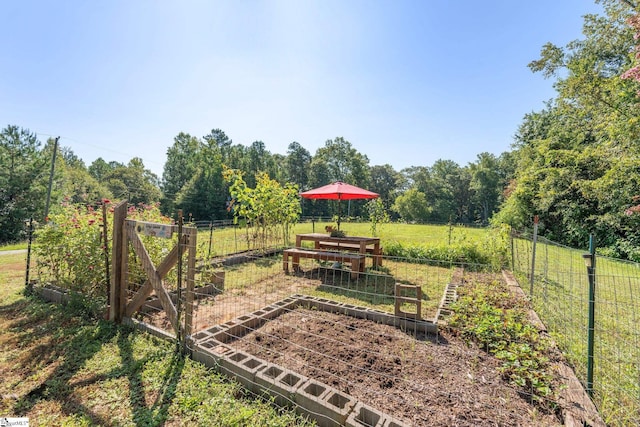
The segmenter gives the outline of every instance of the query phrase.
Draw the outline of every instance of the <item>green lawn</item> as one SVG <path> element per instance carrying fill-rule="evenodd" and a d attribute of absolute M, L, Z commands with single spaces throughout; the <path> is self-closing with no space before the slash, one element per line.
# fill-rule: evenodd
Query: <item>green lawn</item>
<path fill-rule="evenodd" d="M 487 232 L 488 228 L 458 226 L 409 224 L 395 223 L 391 224 L 379 224 L 375 234 L 384 242 L 385 240 L 394 241 L 411 244 L 430 244 L 435 245 L 442 244 L 446 244 L 462 238 L 475 239 L 483 239 Z M 370 236 L 374 234 L 370 223 L 341 223 L 341 230 L 345 231 L 347 235 Z M 315 228 L 315 232 L 325 232 L 325 226 L 335 224 L 329 223 L 316 223 L 306 222 L 297 224 L 294 229 L 294 234 L 312 232 Z"/>
<path fill-rule="evenodd" d="M 21 242 L 17 243 L 14 243 L 10 244 L 0 245 L 0 252 L 3 251 L 26 249 L 27 249 L 27 242 Z"/>
<path fill-rule="evenodd" d="M 341 230 L 352 236 L 373 236 L 380 237 L 382 246 L 390 242 L 396 242 L 413 245 L 445 245 L 451 243 L 463 241 L 483 241 L 490 229 L 477 227 L 434 225 L 402 224 L 396 223 L 378 225 L 376 232 L 374 234 L 370 223 L 341 223 Z M 247 241 L 253 237 L 247 234 L 247 229 L 228 227 L 214 230 L 200 230 L 198 234 L 198 244 L 200 248 L 200 253 L 207 254 L 214 256 L 238 252 L 249 248 Z M 267 242 L 275 246 L 282 245 L 292 245 L 295 241 L 295 234 L 316 232 L 321 233 L 326 233 L 325 226 L 330 225 L 335 226 L 335 223 L 319 222 L 315 223 L 309 222 L 295 224 L 289 238 L 289 242 L 280 241 Z"/>
<path fill-rule="evenodd" d="M 254 262 L 225 267 L 225 294 L 238 296 L 257 295 L 264 295 L 257 300 L 263 305 L 274 301 L 264 299 L 283 294 L 282 290 L 293 291 L 332 300 L 376 309 L 393 313 L 395 301 L 394 297 L 395 283 L 418 286 L 422 288 L 421 317 L 433 321 L 446 286 L 450 280 L 452 272 L 451 267 L 416 263 L 408 263 L 395 259 L 385 259 L 383 266 L 373 270 L 369 260 L 365 272 L 357 281 L 351 280 L 349 273 L 341 274 L 329 269 L 318 269 L 319 264 L 314 260 L 301 260 L 301 266 L 307 273 L 304 283 L 294 276 L 282 276 L 281 256 Z M 256 305 L 255 310 L 263 307 Z"/>

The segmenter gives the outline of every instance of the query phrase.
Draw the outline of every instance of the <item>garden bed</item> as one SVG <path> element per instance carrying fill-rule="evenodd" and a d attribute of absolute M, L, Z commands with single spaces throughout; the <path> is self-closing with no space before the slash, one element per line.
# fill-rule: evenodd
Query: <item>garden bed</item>
<path fill-rule="evenodd" d="M 523 426 L 557 425 L 561 421 L 552 413 L 545 413 L 525 400 L 516 389 L 505 382 L 498 371 L 499 361 L 481 350 L 472 347 L 447 333 L 409 335 L 395 327 L 339 314 L 300 308 L 281 315 L 241 338 L 227 344 L 235 350 L 245 351 L 263 360 L 276 364 L 333 387 L 374 408 L 416 426 L 516 425 Z"/>

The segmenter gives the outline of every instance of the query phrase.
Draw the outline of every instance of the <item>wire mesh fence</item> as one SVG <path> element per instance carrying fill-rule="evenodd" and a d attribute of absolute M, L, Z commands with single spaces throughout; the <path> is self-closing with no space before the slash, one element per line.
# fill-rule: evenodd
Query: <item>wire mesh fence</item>
<path fill-rule="evenodd" d="M 274 248 L 265 254 L 243 255 L 242 262 L 225 262 L 216 264 L 215 277 L 225 279 L 217 285 L 215 294 L 204 293 L 195 298 L 193 340 L 190 347 L 197 359 L 210 362 L 223 372 L 233 376 L 245 385 L 246 389 L 260 396 L 267 388 L 276 404 L 301 406 L 323 425 L 344 425 L 345 420 L 339 418 L 346 408 L 351 407 L 351 415 L 363 418 L 349 425 L 377 425 L 383 418 L 389 421 L 388 425 L 427 425 L 455 423 L 461 413 L 474 413 L 481 424 L 485 415 L 521 425 L 538 425 L 529 419 L 532 409 L 514 388 L 499 383 L 501 375 L 481 348 L 470 346 L 438 331 L 434 323 L 446 289 L 456 271 L 465 271 L 458 279 L 462 282 L 502 282 L 501 274 L 479 265 L 456 265 L 434 261 L 383 256 L 382 266 L 374 267 L 374 256 L 367 256 L 365 270 L 354 279 L 348 265 L 314 259 L 300 259 L 299 271 L 284 272 L 281 250 Z M 403 284 L 406 298 L 398 299 L 398 284 Z M 494 399 L 497 394 L 501 403 L 497 416 Z M 545 423 L 552 414 L 537 414 Z M 415 302 L 416 288 L 420 289 L 420 302 Z M 196 289 L 206 286 L 204 282 L 196 285 Z"/>
<path fill-rule="evenodd" d="M 372 269 L 373 259 L 370 255 L 366 260 L 367 272 L 354 278 L 348 265 L 333 261 L 319 261 L 312 259 L 301 259 L 298 272 L 285 275 L 281 247 L 259 252 L 230 256 L 209 266 L 208 272 L 200 275 L 200 283 L 196 283 L 196 293 L 212 278 L 219 281 L 215 286 L 215 294 L 207 298 L 197 298 L 196 331 L 205 327 L 225 322 L 246 312 L 254 311 L 294 294 L 304 294 L 393 313 L 395 308 L 395 284 L 399 282 L 421 288 L 422 296 L 420 318 L 433 320 L 446 285 L 451 275 L 450 265 L 435 263 L 408 263 L 401 259 L 390 257 L 384 257 L 383 267 Z M 414 305 L 405 310 L 417 310 Z"/>
<path fill-rule="evenodd" d="M 593 399 L 608 425 L 637 425 L 640 421 L 640 328 L 638 324 L 640 309 L 640 264 L 597 256 L 593 276 L 595 280 L 593 344 Z M 580 380 L 586 385 L 588 380 L 589 294 L 589 278 L 582 251 L 564 246 L 538 236 L 534 254 L 533 238 L 529 235 L 520 235 L 513 239 L 513 268 L 529 294 L 536 310 L 571 363 Z"/>
<path fill-rule="evenodd" d="M 128 252 L 127 259 L 125 303 L 130 303 L 148 283 L 152 273 L 161 276 L 167 296 L 176 309 L 178 324 L 190 324 L 190 335 L 186 341 L 201 358 L 211 357 L 197 352 L 204 347 L 217 352 L 216 366 L 225 373 L 237 373 L 249 392 L 261 395 L 265 387 L 282 387 L 271 396 L 278 404 L 296 405 L 320 418 L 344 425 L 343 414 L 359 418 L 351 424 L 375 425 L 386 417 L 387 425 L 454 424 L 467 414 L 509 424 L 536 425 L 536 421 L 553 419 L 553 412 L 533 408 L 527 403 L 539 397 L 534 392 L 507 386 L 495 361 L 480 348 L 472 347 L 450 335 L 431 329 L 452 281 L 489 283 L 502 282 L 502 276 L 487 265 L 457 264 L 432 260 L 383 256 L 379 266 L 375 255 L 366 254 L 362 271 L 353 271 L 350 263 L 326 259 L 300 258 L 298 268 L 285 273 L 282 251 L 291 245 L 285 231 L 264 235 L 229 224 L 201 226 L 196 238 L 183 245 L 176 269 L 162 267 L 179 239 L 178 235 L 167 239 L 140 235 L 156 272 L 151 273 L 139 254 Z M 584 377 L 586 352 L 582 343 L 587 322 L 582 320 L 588 303 L 587 282 L 581 252 L 548 243 L 538 246 L 532 294 L 536 308 L 568 354 L 579 374 Z M 615 370 L 600 362 L 596 362 L 596 396 L 602 401 L 614 395 L 607 407 L 624 404 L 635 409 L 634 402 L 624 402 L 619 389 L 633 390 L 637 405 L 638 354 L 632 349 L 609 350 L 602 341 L 596 346 L 598 358 L 608 358 L 611 367 L 624 358 L 633 362 L 625 367 L 618 363 Z M 613 289 L 598 287 L 598 299 L 611 300 L 609 310 L 634 313 L 633 298 L 638 284 L 630 279 L 631 271 L 614 270 L 603 277 L 604 261 L 599 257 L 597 281 L 611 281 Z M 140 309 L 126 314 L 165 333 L 178 333 L 157 290 L 145 297 Z M 58 255 L 46 264 L 58 271 L 67 254 L 79 253 L 88 259 L 77 270 L 76 282 L 84 280 L 84 274 L 110 264 L 101 247 L 87 258 L 86 249 L 62 241 L 62 246 L 48 246 Z M 524 286 L 531 271 L 532 243 L 525 238 L 514 240 L 513 265 Z M 91 215 L 78 229 L 73 221 L 69 227 L 102 243 L 105 232 Z M 613 342 L 632 339 L 637 349 L 636 318 L 625 318 L 626 328 L 610 338 Z M 610 318 L 598 311 L 598 333 L 615 328 Z M 602 378 L 621 384 L 615 395 L 600 382 Z M 91 276 L 98 291 L 105 289 L 102 272 Z M 551 398 L 542 407 L 550 408 L 558 403 Z M 191 249 L 198 254 L 193 262 L 187 258 Z M 317 232 L 312 222 L 303 232 Z M 40 251 L 39 256 L 44 261 L 50 253 Z M 193 284 L 194 293 L 184 292 Z M 195 278 L 190 286 L 185 277 Z M 501 406 L 496 411 L 496 395 Z M 465 272 L 454 280 L 457 271 Z M 58 233 L 47 238 L 58 239 Z"/>

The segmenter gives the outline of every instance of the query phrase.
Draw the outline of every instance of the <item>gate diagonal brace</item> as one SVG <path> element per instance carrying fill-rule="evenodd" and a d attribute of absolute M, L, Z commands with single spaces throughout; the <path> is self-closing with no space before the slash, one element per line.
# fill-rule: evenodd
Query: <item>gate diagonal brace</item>
<path fill-rule="evenodd" d="M 154 289 L 151 281 L 147 279 L 126 307 L 125 312 L 125 317 L 131 317 L 145 302 L 147 297 L 151 295 L 151 293 Z M 178 245 L 175 245 L 172 249 L 157 267 L 156 271 L 160 279 L 163 279 L 168 273 L 177 263 Z M 188 237 L 186 234 L 182 239 L 181 244 L 188 244 Z"/>
<path fill-rule="evenodd" d="M 164 287 L 161 276 L 155 267 L 143 243 L 140 239 L 136 231 L 134 221 L 127 221 L 126 226 L 127 237 L 131 242 L 134 251 L 140 260 L 144 271 L 156 294 L 174 329 L 178 331 L 177 316 L 177 311 L 168 293 Z M 176 263 L 177 261 L 177 249 L 176 251 Z"/>

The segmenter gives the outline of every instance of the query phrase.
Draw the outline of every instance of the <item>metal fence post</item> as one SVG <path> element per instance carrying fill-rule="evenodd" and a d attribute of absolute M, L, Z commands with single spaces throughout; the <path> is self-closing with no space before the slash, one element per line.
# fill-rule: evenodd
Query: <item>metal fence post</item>
<path fill-rule="evenodd" d="M 514 236 L 514 232 L 513 228 L 510 228 L 510 233 L 511 253 L 511 271 L 515 273 L 515 255 Z"/>
<path fill-rule="evenodd" d="M 208 254 L 207 259 L 208 261 L 211 257 L 212 242 L 214 226 L 212 220 L 209 225 L 209 235 Z"/>
<path fill-rule="evenodd" d="M 593 383 L 594 361 L 595 317 L 595 273 L 596 263 L 594 237 L 593 234 L 590 234 L 589 241 L 589 254 L 583 255 L 587 268 L 589 287 L 589 298 L 588 321 L 588 343 L 587 366 L 587 379 L 586 390 L 589 395 L 593 397 Z"/>
<path fill-rule="evenodd" d="M 533 237 L 532 256 L 531 268 L 530 283 L 530 298 L 534 299 L 533 298 L 533 293 L 535 274 L 536 247 L 537 243 L 538 229 L 538 215 L 534 215 L 534 228 Z"/>
<path fill-rule="evenodd" d="M 28 224 L 28 241 L 26 261 L 25 278 L 25 289 L 27 294 L 32 293 L 33 289 L 30 280 L 30 272 L 31 252 L 33 236 L 33 218 L 30 218 Z"/>

